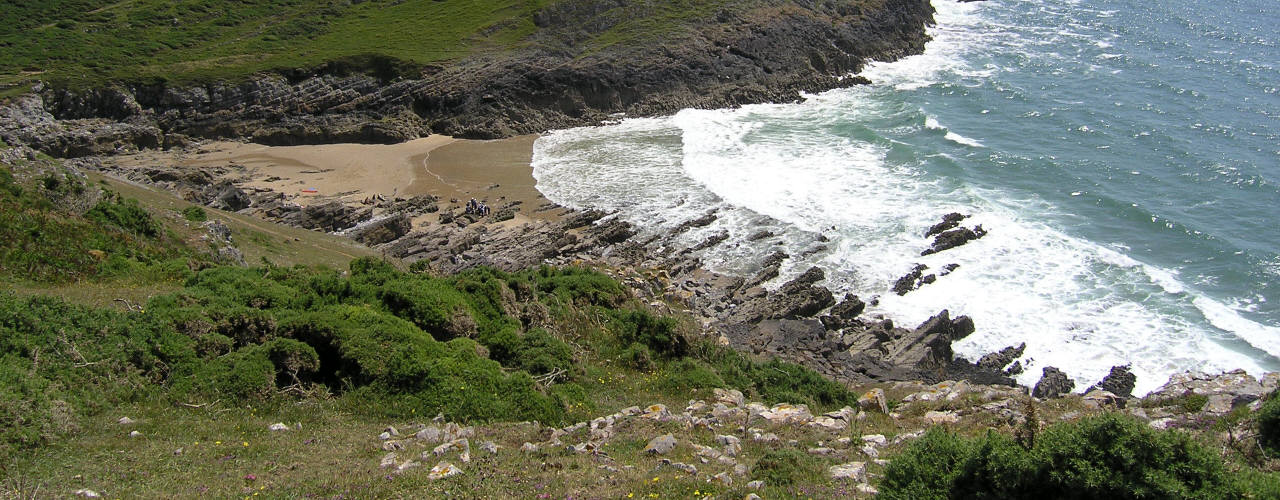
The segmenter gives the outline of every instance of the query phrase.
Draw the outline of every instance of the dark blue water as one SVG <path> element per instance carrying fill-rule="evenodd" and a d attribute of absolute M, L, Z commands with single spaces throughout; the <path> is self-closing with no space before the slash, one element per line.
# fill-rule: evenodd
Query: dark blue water
<path fill-rule="evenodd" d="M 563 204 L 615 209 L 650 231 L 663 231 L 714 207 L 723 217 L 712 226 L 685 236 L 691 244 L 713 232 L 730 231 L 729 243 L 705 252 L 705 260 L 723 271 L 749 273 L 759 257 L 779 248 L 797 256 L 818 248 L 819 233 L 833 240 L 825 249 L 790 262 L 792 274 L 816 264 L 828 270 L 829 286 L 865 295 L 886 294 L 889 283 L 919 261 L 931 267 L 958 262 L 960 270 L 906 297 L 883 295 L 879 311 L 903 322 L 920 321 L 942 308 L 974 317 L 980 331 L 957 347 L 967 357 L 1026 341 L 1030 383 L 1044 366 L 1057 365 L 1086 383 L 1095 382 L 1112 364 L 1133 363 L 1141 391 L 1156 387 L 1173 371 L 1245 368 L 1255 372 L 1280 369 L 1280 174 L 1280 17 L 1261 0 L 1211 2 L 1106 0 L 1093 2 L 998 0 L 966 4 L 935 0 L 939 20 L 926 54 L 868 69 L 873 85 L 812 96 L 806 103 L 711 111 L 687 110 L 669 118 L 628 120 L 609 126 L 554 132 L 535 145 L 535 174 L 544 193 Z M 920 232 L 948 210 L 969 213 L 992 234 L 965 247 L 923 258 Z M 745 239 L 764 226 L 781 235 L 761 243 Z"/>

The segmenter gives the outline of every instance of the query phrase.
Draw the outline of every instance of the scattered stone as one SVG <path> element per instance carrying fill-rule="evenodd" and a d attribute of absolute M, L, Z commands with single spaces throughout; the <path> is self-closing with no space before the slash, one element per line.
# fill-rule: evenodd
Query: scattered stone
<path fill-rule="evenodd" d="M 403 463 L 402 463 L 396 467 L 396 472 L 399 473 L 409 469 L 414 468 L 421 466 L 421 463 L 414 460 L 409 460 Z"/>
<path fill-rule="evenodd" d="M 866 481 L 866 470 L 865 472 L 866 463 L 861 461 L 857 461 L 844 464 L 832 466 L 828 469 L 830 479 L 849 479 L 862 482 Z"/>
<path fill-rule="evenodd" d="M 745 403 L 745 398 L 742 392 L 737 390 L 716 388 L 713 392 L 717 402 L 736 407 L 742 407 Z"/>
<path fill-rule="evenodd" d="M 813 420 L 813 416 L 806 405 L 793 405 L 786 403 L 780 403 L 769 410 L 760 414 L 761 417 L 770 422 L 776 424 L 805 424 Z"/>
<path fill-rule="evenodd" d="M 888 440 L 884 435 L 880 434 L 873 434 L 871 435 L 865 435 L 861 436 L 861 440 L 866 444 L 878 446 L 884 446 L 888 444 Z"/>
<path fill-rule="evenodd" d="M 646 453 L 664 455 L 672 451 L 678 443 L 672 434 L 666 434 L 652 439 L 646 446 L 644 450 Z"/>
<path fill-rule="evenodd" d="M 529 442 L 524 442 L 521 447 L 521 451 L 525 453 L 533 453 L 538 451 L 538 446 L 534 444 Z"/>
<path fill-rule="evenodd" d="M 463 473 L 462 469 L 448 462 L 444 462 L 442 461 L 432 468 L 428 474 L 428 478 L 432 480 L 437 480 L 455 476 Z"/>
<path fill-rule="evenodd" d="M 397 460 L 398 462 L 398 457 L 396 453 L 392 452 L 393 453 L 388 453 L 381 459 L 380 464 L 380 468 L 388 468 L 396 465 Z"/>
<path fill-rule="evenodd" d="M 434 425 L 430 425 L 419 431 L 415 435 L 416 438 L 427 443 L 435 443 L 441 441 L 441 429 Z"/>
<path fill-rule="evenodd" d="M 762 500 L 762 498 L 754 493 L 750 493 L 745 496 L 743 500 Z"/>
<path fill-rule="evenodd" d="M 874 487 L 867 483 L 863 483 L 856 486 L 857 490 L 862 493 L 868 495 L 878 495 L 878 490 Z"/>
<path fill-rule="evenodd" d="M 494 455 L 498 454 L 498 446 L 494 442 L 490 441 L 485 441 L 480 444 L 479 448 L 484 451 Z"/>
<path fill-rule="evenodd" d="M 721 472 L 712 476 L 707 481 L 714 484 L 719 484 L 726 487 L 731 487 L 733 483 L 732 476 L 727 472 Z"/>
<path fill-rule="evenodd" d="M 138 438 L 144 436 L 139 431 L 133 430 L 135 431 L 132 431 L 127 435 L 131 438 Z"/>
<path fill-rule="evenodd" d="M 808 453 L 815 455 L 824 456 L 829 456 L 833 455 L 838 454 L 837 450 L 829 447 L 816 447 L 808 449 Z"/>
<path fill-rule="evenodd" d="M 726 445 L 735 445 L 740 444 L 740 438 L 730 435 L 717 435 L 716 439 L 719 444 Z"/>
<path fill-rule="evenodd" d="M 760 442 L 777 442 L 781 440 L 780 437 L 773 433 L 766 433 L 762 435 L 757 435 L 753 437 L 753 441 Z"/>
<path fill-rule="evenodd" d="M 953 411 L 929 411 L 923 417 L 925 421 L 932 425 L 937 425 L 955 423 L 959 422 L 959 416 Z"/>
<path fill-rule="evenodd" d="M 662 420 L 670 417 L 671 413 L 664 404 L 654 404 L 647 407 L 646 408 L 642 417 L 655 420 Z"/>
<path fill-rule="evenodd" d="M 1075 382 L 1066 376 L 1067 375 L 1054 367 L 1050 366 L 1044 368 L 1042 378 L 1035 386 L 1033 390 L 1032 395 L 1037 398 L 1046 399 L 1059 397 L 1070 392 L 1075 386 Z"/>
<path fill-rule="evenodd" d="M 383 432 L 379 434 L 378 438 L 383 441 L 385 441 L 390 440 L 393 436 L 388 432 Z"/>
<path fill-rule="evenodd" d="M 127 425 L 134 424 L 136 421 L 126 416 L 124 416 L 117 420 L 117 423 L 121 425 Z"/>
<path fill-rule="evenodd" d="M 1115 394 L 1105 390 L 1095 389 L 1083 396 L 1082 401 L 1088 406 L 1095 409 L 1108 408 L 1124 408 L 1124 400 Z"/>
<path fill-rule="evenodd" d="M 88 489 L 79 489 L 74 492 L 74 495 L 87 498 L 100 498 L 101 496 L 98 492 Z"/>
<path fill-rule="evenodd" d="M 269 430 L 278 432 L 279 431 L 287 431 L 291 429 L 288 426 L 281 422 L 273 424 L 269 425 Z"/>
<path fill-rule="evenodd" d="M 883 390 L 878 388 L 874 388 L 860 396 L 858 400 L 858 404 L 863 410 L 870 411 L 878 411 L 882 413 L 889 413 L 887 399 Z"/>
<path fill-rule="evenodd" d="M 395 451 L 404 449 L 404 444 L 400 441 L 392 440 L 384 441 L 381 446 L 384 451 Z"/>
<path fill-rule="evenodd" d="M 764 488 L 764 482 L 760 480 L 755 480 L 747 483 L 746 486 L 749 489 L 757 490 Z"/>

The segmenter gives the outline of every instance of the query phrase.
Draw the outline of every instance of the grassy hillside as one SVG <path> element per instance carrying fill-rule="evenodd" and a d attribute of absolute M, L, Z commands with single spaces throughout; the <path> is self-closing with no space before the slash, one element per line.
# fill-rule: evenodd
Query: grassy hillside
<path fill-rule="evenodd" d="M 709 16 L 730 3 L 721 0 L 701 1 L 584 2 L 577 0 L 379 0 L 356 2 L 345 0 L 302 1 L 298 0 L 201 0 L 157 1 L 18 0 L 0 4 L 0 84 L 12 85 L 37 78 L 69 86 L 96 85 L 110 80 L 179 82 L 240 77 L 257 71 L 311 68 L 332 62 L 338 67 L 379 73 L 384 76 L 413 75 L 423 66 L 475 54 L 504 52 L 534 43 L 549 43 L 560 48 L 566 43 L 594 49 L 643 36 L 653 36 L 679 29 L 686 19 Z M 576 25 L 577 7 L 584 7 L 595 25 Z M 536 37 L 539 18 L 552 35 Z"/>

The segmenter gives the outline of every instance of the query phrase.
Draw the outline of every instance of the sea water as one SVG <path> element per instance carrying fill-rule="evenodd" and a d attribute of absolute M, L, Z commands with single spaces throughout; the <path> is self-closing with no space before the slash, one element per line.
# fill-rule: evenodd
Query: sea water
<path fill-rule="evenodd" d="M 924 54 L 870 66 L 862 73 L 874 83 L 810 96 L 799 104 L 749 106 L 727 110 L 686 110 L 665 118 L 626 119 L 600 126 L 550 132 L 535 143 L 533 164 L 538 188 L 550 199 L 570 207 L 610 209 L 648 234 L 664 232 L 713 210 L 719 217 L 713 224 L 680 235 L 673 247 L 692 246 L 713 234 L 728 233 L 731 239 L 700 253 L 708 267 L 749 276 L 765 255 L 781 249 L 791 256 L 778 283 L 815 265 L 826 270 L 828 288 L 880 300 L 868 314 L 883 314 L 909 326 L 945 309 L 974 318 L 978 331 L 955 345 L 958 354 L 969 359 L 1025 341 L 1023 384 L 1034 384 L 1044 366 L 1063 368 L 1083 388 L 1100 380 L 1113 365 L 1131 364 L 1141 393 L 1157 388 L 1174 372 L 1245 369 L 1253 373 L 1280 370 L 1280 31 L 1280 16 L 1270 0 L 1097 0 L 993 0 L 971 3 L 934 0 L 937 22 Z M 971 215 L 964 225 L 981 224 L 990 234 L 964 246 L 921 258 L 924 231 L 950 211 Z M 918 262 L 937 272 L 946 264 L 960 264 L 953 273 L 902 297 L 888 291 L 893 282 Z M 767 229 L 774 237 L 751 239 Z"/>

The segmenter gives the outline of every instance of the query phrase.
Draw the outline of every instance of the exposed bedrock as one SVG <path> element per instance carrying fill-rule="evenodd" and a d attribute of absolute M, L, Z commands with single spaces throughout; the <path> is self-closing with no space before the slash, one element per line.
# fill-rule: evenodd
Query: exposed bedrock
<path fill-rule="evenodd" d="M 537 13 L 541 28 L 530 44 L 507 52 L 478 54 L 428 68 L 411 78 L 351 74 L 339 65 L 258 75 L 240 82 L 217 82 L 191 86 L 127 85 L 76 91 L 51 87 L 40 89 L 37 98 L 22 100 L 9 115 L 20 115 L 34 127 L 3 127 L 0 138 L 14 138 L 55 155 L 73 157 L 105 153 L 121 147 L 154 148 L 181 142 L 184 136 L 204 138 L 245 138 L 266 144 L 288 145 L 344 142 L 395 143 L 436 132 L 466 138 L 495 138 L 598 123 L 618 112 L 634 116 L 667 114 L 686 108 L 730 107 L 749 103 L 798 101 L 802 92 L 815 92 L 867 82 L 854 75 L 870 60 L 890 60 L 921 52 L 928 38 L 923 29 L 933 22 L 933 9 L 927 0 L 887 0 L 875 8 L 820 3 L 767 1 L 748 7 L 725 9 L 662 38 L 597 48 L 589 40 L 616 25 L 616 1 L 562 2 Z"/>

